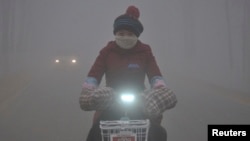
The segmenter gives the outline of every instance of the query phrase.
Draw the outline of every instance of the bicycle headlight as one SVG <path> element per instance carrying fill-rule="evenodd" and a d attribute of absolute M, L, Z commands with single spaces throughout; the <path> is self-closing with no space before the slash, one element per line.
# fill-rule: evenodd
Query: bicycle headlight
<path fill-rule="evenodd" d="M 121 97 L 120 97 L 122 101 L 123 102 L 130 103 L 134 101 L 135 99 L 135 95 L 132 93 L 125 93 L 121 94 Z"/>

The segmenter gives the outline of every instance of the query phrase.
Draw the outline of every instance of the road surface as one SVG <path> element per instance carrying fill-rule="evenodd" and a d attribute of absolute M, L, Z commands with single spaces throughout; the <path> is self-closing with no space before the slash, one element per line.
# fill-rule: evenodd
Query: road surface
<path fill-rule="evenodd" d="M 94 112 L 85 112 L 80 109 L 78 100 L 81 89 L 81 83 L 86 73 L 79 69 L 62 67 L 60 68 L 54 68 L 41 72 L 36 75 L 32 76 L 32 81 L 13 96 L 6 99 L 0 104 L 0 140 L 5 141 L 84 141 L 91 125 L 91 118 Z M 232 91 L 218 87 L 197 80 L 173 76 L 167 80 L 171 83 L 170 86 L 175 92 L 178 98 L 178 102 L 175 108 L 165 112 L 162 125 L 167 129 L 169 141 L 207 141 L 207 124 L 250 124 L 250 96 L 249 94 Z"/>

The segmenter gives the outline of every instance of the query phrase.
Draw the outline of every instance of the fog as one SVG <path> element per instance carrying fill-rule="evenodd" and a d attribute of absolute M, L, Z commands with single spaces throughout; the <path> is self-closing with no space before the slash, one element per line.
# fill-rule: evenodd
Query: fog
<path fill-rule="evenodd" d="M 140 20 L 143 24 L 145 29 L 140 38 L 144 42 L 151 46 L 161 69 L 166 78 L 170 75 L 185 75 L 206 81 L 221 86 L 250 92 L 249 91 L 250 73 L 250 39 L 250 20 L 249 1 L 245 0 L 214 0 L 210 1 L 200 0 L 170 0 L 164 1 L 128 0 L 120 1 L 114 0 L 104 1 L 90 0 L 89 1 L 77 0 L 1 0 L 1 6 L 0 23 L 1 31 L 0 35 L 1 45 L 1 62 L 0 74 L 3 75 L 8 72 L 14 72 L 32 67 L 38 65 L 49 56 L 71 53 L 72 54 L 76 53 L 81 56 L 82 67 L 88 68 L 98 54 L 99 50 L 106 45 L 109 40 L 113 40 L 112 27 L 113 22 L 116 17 L 124 13 L 128 5 L 134 4 L 140 9 L 141 15 Z"/>
<path fill-rule="evenodd" d="M 151 47 L 164 77 L 171 88 L 178 91 L 179 86 L 177 79 L 193 80 L 204 83 L 231 91 L 244 92 L 249 99 L 250 89 L 250 0 L 141 0 L 0 0 L 0 78 L 10 75 L 22 73 L 29 74 L 35 77 L 43 78 L 55 73 L 61 77 L 60 81 L 66 81 L 73 82 L 77 87 L 71 87 L 77 95 L 83 80 L 99 52 L 109 41 L 114 39 L 112 26 L 115 18 L 124 13 L 128 5 L 136 5 L 139 9 L 141 14 L 139 18 L 144 27 L 144 31 L 139 38 L 143 42 L 149 44 Z M 57 66 L 53 60 L 59 56 L 74 56 L 78 62 L 74 69 L 71 65 Z M 62 68 L 66 68 L 69 73 L 65 73 Z M 61 85 L 57 84 L 60 87 L 66 87 Z"/>

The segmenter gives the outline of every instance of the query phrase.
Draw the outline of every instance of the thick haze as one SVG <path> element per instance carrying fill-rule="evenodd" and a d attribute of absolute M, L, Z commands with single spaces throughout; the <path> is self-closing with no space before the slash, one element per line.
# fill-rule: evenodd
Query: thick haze
<path fill-rule="evenodd" d="M 0 71 L 1 77 L 7 73 L 22 71 L 28 71 L 34 68 L 45 69 L 46 64 L 53 56 L 68 55 L 76 55 L 81 58 L 82 66 L 80 66 L 83 70 L 80 77 L 84 78 L 99 51 L 109 40 L 113 40 L 112 27 L 113 22 L 116 17 L 124 13 L 128 5 L 136 5 L 140 10 L 141 14 L 140 19 L 145 29 L 140 38 L 145 43 L 150 44 L 165 78 L 176 75 L 195 78 L 217 85 L 225 87 L 249 92 L 250 76 L 250 1 L 246 0 L 143 0 L 0 0 L 0 67 Z"/>
<path fill-rule="evenodd" d="M 162 126 L 167 129 L 169 141 L 207 141 L 207 124 L 250 124 L 250 118 L 250 0 L 0 0 L 0 141 L 56 141 L 85 140 L 91 126 L 93 111 L 85 112 L 80 109 L 79 100 L 82 83 L 99 52 L 109 41 L 114 39 L 112 26 L 115 18 L 124 13 L 129 5 L 136 5 L 141 13 L 140 20 L 145 28 L 139 39 L 150 45 L 169 88 L 175 92 L 178 100 L 176 107 L 163 113 Z M 65 62 L 57 64 L 53 60 L 62 56 Z M 78 62 L 74 64 L 69 62 L 73 56 Z"/>

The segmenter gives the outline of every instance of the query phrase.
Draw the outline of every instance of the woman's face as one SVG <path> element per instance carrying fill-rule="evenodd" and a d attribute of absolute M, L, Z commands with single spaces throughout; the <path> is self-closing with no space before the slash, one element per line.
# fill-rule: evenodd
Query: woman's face
<path fill-rule="evenodd" d="M 128 30 L 120 30 L 116 32 L 115 35 L 115 39 L 116 43 L 120 48 L 127 49 L 133 48 L 136 44 L 138 40 L 138 37 L 132 32 Z"/>
<path fill-rule="evenodd" d="M 118 31 L 114 34 L 117 36 L 136 36 L 134 33 L 128 30 L 123 29 Z"/>

